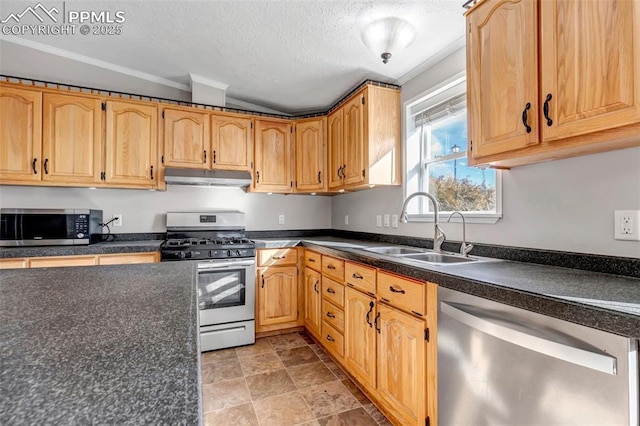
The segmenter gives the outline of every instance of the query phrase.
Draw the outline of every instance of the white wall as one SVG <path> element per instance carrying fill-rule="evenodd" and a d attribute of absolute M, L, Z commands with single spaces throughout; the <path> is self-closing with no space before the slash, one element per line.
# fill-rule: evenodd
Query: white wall
<path fill-rule="evenodd" d="M 123 227 L 111 228 L 114 233 L 160 232 L 166 231 L 166 211 L 184 211 L 216 209 L 236 209 L 246 212 L 247 230 L 268 230 L 317 229 L 330 228 L 331 212 L 331 199 L 327 197 L 297 195 L 293 196 L 244 193 L 240 188 L 217 188 L 178 186 L 168 186 L 167 192 L 140 190 L 37 187 L 14 186 L 0 186 L 0 208 L 80 208 L 103 209 L 105 218 L 110 218 L 115 214 L 123 214 Z M 285 225 L 278 225 L 278 214 L 285 214 Z"/>
<path fill-rule="evenodd" d="M 495 224 L 467 224 L 467 239 L 473 242 L 535 248 L 630 257 L 640 257 L 640 242 L 618 241 L 613 239 L 614 210 L 640 210 L 640 147 L 519 167 L 503 172 L 503 218 Z M 400 224 L 398 229 L 375 227 L 376 214 L 399 214 L 403 199 L 402 187 L 393 187 L 368 190 L 334 197 L 332 204 L 332 227 L 336 229 L 404 235 L 433 237 L 433 223 Z M 403 103 L 465 69 L 464 49 L 461 49 L 403 86 Z M 441 225 L 449 240 L 462 240 L 461 223 L 446 224 Z M 344 225 L 344 217 L 349 214 L 349 225 Z"/>

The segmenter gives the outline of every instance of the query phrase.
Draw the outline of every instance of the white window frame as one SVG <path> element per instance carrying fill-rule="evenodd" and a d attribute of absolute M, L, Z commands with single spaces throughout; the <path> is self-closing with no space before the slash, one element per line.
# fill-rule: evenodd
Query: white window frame
<path fill-rule="evenodd" d="M 457 74 L 435 86 L 428 89 L 403 103 L 404 118 L 403 121 L 403 149 L 403 192 L 405 200 L 408 195 L 409 197 L 407 184 L 408 178 L 407 149 L 410 121 L 414 119 L 410 111 L 414 105 L 432 100 L 434 104 L 441 101 L 439 95 L 451 90 L 460 85 L 466 81 L 466 74 L 464 71 Z M 467 223 L 494 224 L 502 218 L 502 174 L 501 170 L 496 170 L 496 212 L 463 212 Z M 434 212 L 430 212 L 419 214 L 408 214 L 408 221 L 413 222 L 434 222 Z M 459 154 L 452 154 L 440 157 L 435 161 L 424 161 L 423 157 L 421 167 L 422 171 L 426 170 L 426 165 L 430 163 L 451 160 L 455 158 L 461 158 Z M 439 222 L 446 222 L 452 212 L 439 212 Z M 463 220 L 457 215 L 451 218 L 451 222 L 460 222 Z M 421 202 L 418 198 L 418 201 L 411 201 L 411 203 Z M 450 94 L 455 96 L 455 91 Z"/>

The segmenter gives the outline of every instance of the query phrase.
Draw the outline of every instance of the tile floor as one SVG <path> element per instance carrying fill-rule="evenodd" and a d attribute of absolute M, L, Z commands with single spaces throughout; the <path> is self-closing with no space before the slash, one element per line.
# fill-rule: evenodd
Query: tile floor
<path fill-rule="evenodd" d="M 338 425 L 361 426 L 391 425 L 388 421 L 343 373 L 340 369 L 306 333 L 302 332 L 258 339 L 254 345 L 202 353 L 203 400 L 204 420 L 205 425 L 233 426 L 250 425 L 268 426 L 305 425 Z"/>

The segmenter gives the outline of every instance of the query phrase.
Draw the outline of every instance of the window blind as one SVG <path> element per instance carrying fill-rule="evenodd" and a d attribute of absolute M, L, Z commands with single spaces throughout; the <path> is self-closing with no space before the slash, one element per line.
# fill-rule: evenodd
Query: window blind
<path fill-rule="evenodd" d="M 415 127 L 421 126 L 422 124 L 427 125 L 448 117 L 455 115 L 462 111 L 466 108 L 466 93 L 461 93 L 437 104 L 425 109 L 414 116 L 415 123 Z"/>

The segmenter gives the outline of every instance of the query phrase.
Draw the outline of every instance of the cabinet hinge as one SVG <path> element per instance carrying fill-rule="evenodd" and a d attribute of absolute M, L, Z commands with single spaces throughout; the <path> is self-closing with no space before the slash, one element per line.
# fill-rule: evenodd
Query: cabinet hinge
<path fill-rule="evenodd" d="M 472 151 L 473 145 L 473 143 L 471 139 L 469 145 L 469 150 Z"/>
<path fill-rule="evenodd" d="M 470 35 L 472 31 L 471 28 L 471 22 L 468 23 L 468 29 Z"/>
<path fill-rule="evenodd" d="M 253 122 L 250 123 L 250 128 L 253 129 Z"/>
<path fill-rule="evenodd" d="M 425 422 L 425 426 L 430 426 L 430 418 L 428 417 L 426 417 Z"/>
<path fill-rule="evenodd" d="M 363 96 L 361 100 L 362 105 L 365 105 L 365 97 Z"/>
<path fill-rule="evenodd" d="M 102 102 L 101 107 L 102 111 L 106 111 L 106 102 Z"/>
<path fill-rule="evenodd" d="M 365 171 L 365 169 L 363 169 L 362 172 L 362 177 L 364 178 L 366 174 Z"/>
<path fill-rule="evenodd" d="M 163 120 L 165 117 L 165 113 L 166 112 L 162 111 L 162 116 Z"/>
<path fill-rule="evenodd" d="M 300 312 L 298 309 L 297 314 L 297 318 L 298 320 L 300 316 Z"/>
<path fill-rule="evenodd" d="M 106 174 L 105 172 L 101 172 L 100 175 L 100 179 L 102 180 L 106 180 Z"/>
<path fill-rule="evenodd" d="M 290 187 L 293 187 L 293 181 L 290 182 Z"/>
<path fill-rule="evenodd" d="M 427 342 L 429 342 L 430 335 L 429 332 L 429 328 L 426 328 L 424 331 L 424 337 Z"/>
<path fill-rule="evenodd" d="M 253 169 L 253 162 L 251 162 L 250 165 L 250 169 Z"/>
<path fill-rule="evenodd" d="M 290 127 L 290 133 L 293 133 L 293 127 L 294 126 Z"/>

